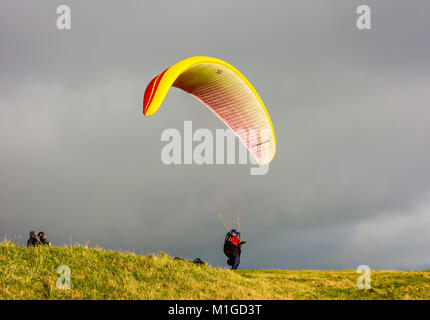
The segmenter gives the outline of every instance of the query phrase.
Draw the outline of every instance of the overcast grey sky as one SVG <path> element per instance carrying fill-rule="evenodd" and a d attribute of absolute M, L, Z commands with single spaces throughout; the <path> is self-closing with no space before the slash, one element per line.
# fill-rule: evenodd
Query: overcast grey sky
<path fill-rule="evenodd" d="M 3 1 L 0 9 L 0 235 L 23 236 L 25 241 L 30 230 L 43 230 L 54 243 L 85 242 L 107 248 L 133 250 L 138 253 L 165 251 L 173 256 L 200 257 L 215 266 L 226 266 L 222 248 L 224 228 L 215 213 L 221 212 L 233 222 L 239 214 L 246 243 L 244 247 L 241 268 L 324 269 L 355 268 L 363 263 L 375 269 L 430 268 L 430 107 L 430 18 L 430 3 L 422 1 L 187 1 Z M 184 120 L 192 120 L 194 128 L 224 128 L 223 124 L 202 104 L 184 92 L 172 88 L 156 115 L 146 118 L 142 114 L 142 98 L 147 83 L 164 69 L 180 60 L 195 55 L 213 56 L 229 62 L 244 74 L 260 94 L 271 116 L 277 138 L 277 153 L 266 176 L 249 176 L 250 165 L 188 165 L 166 166 L 160 160 L 162 130 L 169 128 L 182 130 Z M 356 7 L 363 3 L 372 9 L 372 30 L 360 32 L 356 27 Z M 58 4 L 69 4 L 72 11 L 72 30 L 56 30 L 56 9 Z"/>

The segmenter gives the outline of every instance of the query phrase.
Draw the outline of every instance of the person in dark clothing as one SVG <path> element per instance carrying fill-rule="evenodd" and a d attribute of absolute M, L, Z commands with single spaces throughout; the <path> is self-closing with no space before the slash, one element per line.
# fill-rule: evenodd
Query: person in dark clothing
<path fill-rule="evenodd" d="M 227 260 L 227 264 L 232 267 L 231 270 L 236 270 L 240 264 L 241 246 L 247 242 L 245 241 L 241 241 L 240 236 L 240 232 L 238 232 L 234 229 L 227 233 L 227 234 L 225 238 L 224 247 L 224 252 L 227 256 L 229 259 Z"/>
<path fill-rule="evenodd" d="M 46 245 L 51 246 L 51 242 L 46 239 L 46 236 L 44 232 L 39 232 L 37 236 L 38 236 L 39 240 L 41 245 Z"/>
<path fill-rule="evenodd" d="M 40 245 L 40 242 L 34 230 L 30 232 L 30 237 L 27 242 L 27 247 L 35 247 Z"/>

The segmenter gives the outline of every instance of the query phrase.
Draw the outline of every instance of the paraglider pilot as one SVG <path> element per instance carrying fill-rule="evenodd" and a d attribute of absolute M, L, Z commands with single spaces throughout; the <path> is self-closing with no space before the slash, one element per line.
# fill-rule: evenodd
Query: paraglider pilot
<path fill-rule="evenodd" d="M 232 270 L 236 270 L 240 264 L 241 246 L 247 242 L 245 241 L 241 241 L 240 236 L 240 232 L 238 232 L 234 229 L 233 229 L 229 232 L 228 232 L 225 238 L 224 247 L 224 252 L 229 259 L 227 260 L 227 264 L 230 265 Z"/>

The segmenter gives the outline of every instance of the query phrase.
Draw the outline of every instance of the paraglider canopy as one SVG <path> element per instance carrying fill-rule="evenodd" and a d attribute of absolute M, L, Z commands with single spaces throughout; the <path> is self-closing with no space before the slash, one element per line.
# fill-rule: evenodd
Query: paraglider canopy
<path fill-rule="evenodd" d="M 256 159 L 260 166 L 267 164 L 272 160 L 276 152 L 276 142 L 274 130 L 268 113 L 261 99 L 258 94 L 246 78 L 235 68 L 222 60 L 210 57 L 198 56 L 183 60 L 168 68 L 152 80 L 148 85 L 145 91 L 143 105 L 143 112 L 145 116 L 152 115 L 158 110 L 168 91 L 173 86 L 181 89 L 192 95 L 203 103 L 223 121 L 241 141 Z"/>

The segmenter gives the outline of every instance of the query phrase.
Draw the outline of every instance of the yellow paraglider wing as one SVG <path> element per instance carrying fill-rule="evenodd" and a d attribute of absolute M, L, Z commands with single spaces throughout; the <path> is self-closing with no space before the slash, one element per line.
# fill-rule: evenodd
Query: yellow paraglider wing
<path fill-rule="evenodd" d="M 150 82 L 145 91 L 143 105 L 143 112 L 146 116 L 154 114 L 162 103 L 170 87 L 174 86 L 187 92 L 202 102 L 222 120 L 242 142 L 256 159 L 260 166 L 267 164 L 272 160 L 276 152 L 276 140 L 274 130 L 268 113 L 261 99 L 258 94 L 249 82 L 239 71 L 229 64 L 219 59 L 201 56 L 197 56 L 183 60 L 165 70 Z"/>

